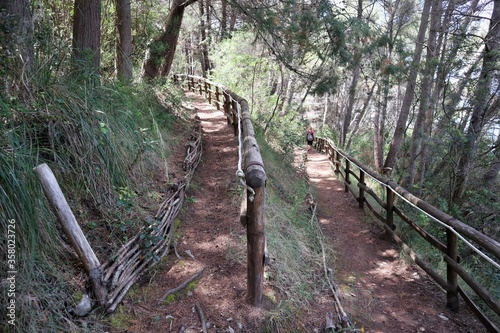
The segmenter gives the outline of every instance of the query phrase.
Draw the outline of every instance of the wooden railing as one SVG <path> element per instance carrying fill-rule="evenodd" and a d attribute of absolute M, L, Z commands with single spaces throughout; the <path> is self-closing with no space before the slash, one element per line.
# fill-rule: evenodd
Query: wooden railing
<path fill-rule="evenodd" d="M 385 230 L 401 247 L 408 256 L 418 265 L 439 285 L 446 291 L 448 307 L 454 311 L 459 311 L 459 294 L 490 332 L 499 332 L 498 327 L 474 302 L 458 284 L 460 278 L 496 315 L 500 317 L 500 301 L 485 288 L 461 266 L 458 251 L 459 239 L 473 250 L 486 262 L 496 269 L 500 269 L 500 243 L 424 201 L 416 197 L 395 182 L 373 171 L 335 146 L 331 140 L 319 137 L 315 140 L 315 147 L 320 151 L 327 153 L 336 173 L 343 178 L 346 192 L 350 192 L 357 199 L 360 208 L 368 207 L 383 224 Z M 193 91 L 205 96 L 209 102 L 225 113 L 228 123 L 234 127 L 234 133 L 238 136 L 238 117 L 241 120 L 244 146 L 246 184 L 255 190 L 255 199 L 251 201 L 245 197 L 242 203 L 241 221 L 247 225 L 248 251 L 248 293 L 251 303 L 257 305 L 261 303 L 263 280 L 263 264 L 265 260 L 264 211 L 265 189 L 265 172 L 249 115 L 248 104 L 245 100 L 222 86 L 200 77 L 187 75 L 175 75 L 173 79 L 185 89 Z M 408 225 L 434 248 L 442 252 L 447 266 L 445 276 L 413 251 L 395 232 L 395 215 Z M 403 212 L 403 203 L 409 204 L 414 209 L 424 213 L 431 219 L 446 229 L 446 241 L 442 241 L 420 226 Z M 372 188 L 367 185 L 366 177 L 371 178 L 378 188 Z M 376 193 L 384 193 L 383 199 Z"/>
<path fill-rule="evenodd" d="M 335 146 L 332 140 L 318 137 L 315 142 L 315 146 L 318 151 L 325 152 L 333 164 L 335 173 L 342 177 L 346 192 L 350 192 L 357 199 L 360 208 L 367 206 L 379 220 L 383 222 L 384 229 L 421 268 L 438 284 L 447 292 L 447 306 L 455 312 L 459 311 L 459 293 L 490 332 L 499 332 L 498 327 L 473 301 L 458 284 L 458 276 L 462 279 L 478 297 L 482 299 L 496 315 L 500 317 L 500 302 L 460 265 L 460 258 L 458 254 L 458 243 L 460 239 L 490 265 L 499 271 L 500 246 L 498 242 L 464 223 L 445 213 L 421 199 L 416 197 L 395 182 L 373 171 Z M 446 263 L 446 276 L 444 277 L 425 260 L 421 258 L 394 232 L 395 228 L 394 219 L 396 215 L 405 222 L 433 247 L 442 252 Z M 423 213 L 446 229 L 446 244 L 441 241 L 416 223 L 400 208 L 405 201 L 411 208 Z M 367 185 L 366 177 L 371 177 L 378 188 L 372 188 Z M 383 199 L 376 192 L 385 194 Z M 374 200 L 366 200 L 368 195 Z M 483 251 L 478 250 L 479 246 Z"/>
<path fill-rule="evenodd" d="M 265 187 L 266 175 L 262 159 L 251 120 L 248 104 L 246 100 L 222 86 L 201 77 L 181 74 L 173 75 L 175 82 L 179 84 L 186 90 L 194 91 L 206 97 L 209 103 L 214 104 L 218 110 L 223 110 L 226 116 L 228 124 L 233 126 L 235 135 L 239 137 L 240 162 L 238 167 L 237 176 L 244 177 L 244 193 L 240 213 L 240 222 L 247 227 L 247 287 L 249 302 L 257 307 L 262 303 L 264 275 L 264 264 L 266 260 L 264 211 L 265 205 Z"/>

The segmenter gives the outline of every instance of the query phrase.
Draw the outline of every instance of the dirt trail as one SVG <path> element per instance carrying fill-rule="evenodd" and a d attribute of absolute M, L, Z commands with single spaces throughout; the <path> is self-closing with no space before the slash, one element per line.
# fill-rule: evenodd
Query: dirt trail
<path fill-rule="evenodd" d="M 312 150 L 307 154 L 306 171 L 312 184 L 316 190 L 315 196 L 318 206 L 318 218 L 327 237 L 332 240 L 337 257 L 336 273 L 338 286 L 342 292 L 343 304 L 356 322 L 356 327 L 363 327 L 366 332 L 380 333 L 419 332 L 445 333 L 470 332 L 486 332 L 484 328 L 467 310 L 462 303 L 460 314 L 455 314 L 446 308 L 446 294 L 432 282 L 418 266 L 409 263 L 399 256 L 400 252 L 396 244 L 385 239 L 383 229 L 374 223 L 372 218 L 359 208 L 357 202 L 351 194 L 344 191 L 343 183 L 335 179 L 332 167 L 325 154 Z"/>
<path fill-rule="evenodd" d="M 176 250 L 181 259 L 172 251 L 142 280 L 140 286 L 129 293 L 114 318 L 116 327 L 122 324 L 123 329 L 115 329 L 111 332 L 181 332 L 190 333 L 202 331 L 197 308 L 202 308 L 209 332 L 257 332 L 266 311 L 246 305 L 246 229 L 239 224 L 239 198 L 235 176 L 237 164 L 237 142 L 223 114 L 198 95 L 187 93 L 201 120 L 203 135 L 203 155 L 190 187 L 187 192 L 184 207 L 180 215 Z M 357 327 L 373 333 L 432 332 L 482 332 L 481 326 L 467 316 L 452 314 L 444 308 L 445 296 L 420 271 L 399 259 L 397 248 L 391 243 L 382 239 L 380 229 L 368 223 L 363 211 L 358 209 L 356 201 L 344 192 L 340 182 L 336 181 L 325 155 L 313 151 L 308 154 L 307 171 L 311 183 L 316 189 L 315 197 L 318 204 L 319 219 L 327 236 L 331 239 L 337 252 L 337 283 L 343 295 L 342 302 L 347 312 L 353 317 Z M 307 314 L 311 326 L 305 329 L 297 328 L 296 332 L 319 332 L 325 321 L 324 305 L 311 302 Z M 194 286 L 180 292 L 168 303 L 158 302 L 167 290 L 174 288 L 203 268 L 203 273 Z M 181 164 L 186 149 L 180 145 L 179 151 L 174 154 Z M 172 172 L 181 175 L 182 171 L 172 166 Z"/>
<path fill-rule="evenodd" d="M 158 264 L 135 296 L 126 299 L 124 312 L 130 317 L 128 330 L 115 332 L 180 332 L 184 327 L 186 333 L 200 332 L 201 326 L 197 307 L 202 309 L 208 327 L 208 332 L 256 332 L 256 326 L 261 320 L 263 310 L 256 309 L 246 304 L 246 228 L 239 223 L 239 192 L 236 181 L 237 160 L 238 156 L 236 139 L 223 113 L 207 103 L 205 99 L 195 94 L 187 93 L 193 107 L 197 109 L 196 115 L 201 119 L 203 138 L 203 150 L 202 159 L 187 191 L 183 209 L 179 215 L 179 224 L 176 250 L 181 259 L 172 251 Z M 191 288 L 187 288 L 176 294 L 175 298 L 168 304 L 157 302 L 167 291 L 177 286 L 203 268 L 203 273 Z M 183 145 L 175 154 L 179 162 L 171 163 L 179 166 L 185 154 Z"/>

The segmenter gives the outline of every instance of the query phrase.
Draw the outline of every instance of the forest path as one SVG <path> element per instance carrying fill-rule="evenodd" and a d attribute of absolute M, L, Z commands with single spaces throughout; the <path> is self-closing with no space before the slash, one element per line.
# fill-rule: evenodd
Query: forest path
<path fill-rule="evenodd" d="M 246 228 L 239 223 L 240 189 L 236 182 L 237 156 L 237 141 L 223 113 L 207 103 L 205 99 L 197 94 L 186 92 L 188 102 L 201 120 L 203 149 L 202 159 L 187 191 L 183 207 L 178 217 L 176 236 L 176 250 L 180 258 L 172 251 L 157 264 L 126 297 L 114 316 L 115 324 L 112 333 L 202 332 L 197 308 L 202 309 L 210 333 L 235 332 L 257 333 L 267 312 L 246 304 Z M 336 281 L 342 293 L 342 303 L 346 310 L 354 319 L 357 329 L 363 327 L 365 332 L 382 333 L 430 332 L 434 333 L 483 332 L 480 325 L 464 312 L 453 314 L 445 309 L 445 295 L 430 282 L 421 271 L 407 264 L 398 257 L 398 251 L 394 244 L 381 239 L 381 229 L 369 223 L 354 199 L 344 192 L 342 184 L 336 180 L 326 156 L 315 151 L 308 153 L 307 170 L 318 206 L 318 217 L 326 235 L 334 244 L 337 256 Z M 325 324 L 325 303 L 311 301 L 298 321 L 307 321 L 308 327 L 297 327 L 294 332 L 321 332 Z M 167 291 L 178 286 L 201 269 L 203 273 L 190 287 L 183 289 L 165 302 L 159 301 Z M 170 173 L 178 177 L 184 172 L 179 168 L 185 155 L 185 144 L 179 144 L 170 164 Z M 334 311 L 329 302 L 326 311 Z M 450 319 L 441 319 L 440 315 Z"/>
<path fill-rule="evenodd" d="M 425 332 L 439 333 L 487 332 L 462 302 L 460 313 L 456 314 L 446 308 L 446 294 L 433 283 L 419 267 L 400 257 L 400 251 L 395 243 L 385 239 L 383 228 L 375 223 L 373 217 L 360 208 L 354 197 L 349 193 L 344 191 L 344 184 L 335 177 L 331 164 L 326 155 L 312 149 L 307 153 L 306 172 L 314 191 L 314 195 L 317 206 L 317 216 L 326 237 L 332 241 L 336 256 L 335 279 L 341 293 L 342 303 L 346 311 L 352 316 L 357 328 L 364 328 L 364 332 L 379 333 Z"/>

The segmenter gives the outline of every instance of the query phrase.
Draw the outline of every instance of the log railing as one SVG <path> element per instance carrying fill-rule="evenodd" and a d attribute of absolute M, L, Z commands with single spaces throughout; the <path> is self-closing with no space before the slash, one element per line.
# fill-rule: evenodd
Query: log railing
<path fill-rule="evenodd" d="M 367 206 L 383 224 L 386 233 L 394 239 L 408 256 L 418 265 L 439 285 L 446 291 L 448 307 L 454 311 L 459 311 L 459 294 L 490 332 L 499 332 L 498 326 L 483 312 L 458 284 L 460 278 L 496 315 L 500 316 L 500 301 L 461 266 L 458 251 L 459 240 L 478 254 L 481 258 L 495 269 L 500 270 L 500 243 L 424 201 L 416 197 L 395 182 L 373 171 L 335 146 L 331 140 L 318 137 L 315 142 L 315 147 L 320 151 L 327 153 L 336 173 L 343 178 L 345 191 L 353 194 L 358 202 L 360 208 Z M 184 89 L 193 91 L 205 96 L 209 102 L 225 113 L 228 123 L 234 127 L 235 135 L 238 135 L 238 116 L 243 127 L 245 147 L 245 159 L 246 181 L 248 185 L 256 190 L 255 201 L 243 200 L 241 220 L 247 224 L 248 250 L 248 293 L 252 304 L 259 304 L 262 296 L 264 245 L 265 247 L 263 208 L 265 196 L 264 188 L 265 173 L 249 116 L 248 105 L 246 101 L 222 86 L 200 77 L 184 75 L 175 75 L 174 80 L 182 85 Z M 442 252 L 447 266 L 445 276 L 413 251 L 394 231 L 396 227 L 394 220 L 396 216 L 406 223 L 434 248 Z M 420 212 L 446 229 L 446 242 L 441 241 L 419 225 L 403 212 L 403 202 Z M 372 188 L 367 185 L 366 177 L 370 178 L 381 188 Z M 385 198 L 378 195 L 377 191 L 385 194 Z M 261 188 L 261 197 L 256 196 Z M 239 117 L 238 108 L 242 111 Z"/>
<path fill-rule="evenodd" d="M 262 159 L 251 120 L 248 104 L 246 100 L 222 86 L 201 77 L 178 74 L 173 77 L 175 82 L 181 85 L 183 89 L 196 92 L 208 99 L 209 103 L 213 104 L 225 113 L 228 124 L 233 126 L 235 135 L 239 137 L 240 162 L 238 168 L 237 175 L 243 179 L 245 189 L 241 207 L 240 220 L 247 228 L 247 287 L 249 302 L 257 307 L 262 303 L 264 275 L 264 263 L 266 259 L 265 242 L 265 222 L 264 218 L 265 196 L 265 187 L 266 175 Z"/>
<path fill-rule="evenodd" d="M 458 284 L 458 277 L 496 314 L 497 320 L 500 315 L 500 301 L 461 266 L 458 254 L 458 247 L 459 239 L 477 253 L 484 262 L 492 266 L 494 270 L 500 271 L 500 244 L 496 241 L 466 224 L 445 213 L 421 199 L 413 195 L 393 181 L 373 171 L 335 146 L 332 140 L 318 137 L 315 142 L 315 147 L 320 151 L 326 153 L 333 164 L 335 173 L 343 179 L 346 192 L 350 192 L 357 200 L 361 209 L 366 205 L 383 224 L 385 230 L 419 266 L 438 284 L 447 292 L 447 306 L 454 311 L 459 311 L 459 294 L 490 332 L 500 332 L 493 319 L 485 314 L 464 291 Z M 444 277 L 425 260 L 421 258 L 394 232 L 396 228 L 394 222 L 395 214 L 412 228 L 433 247 L 443 253 L 444 260 L 447 266 Z M 442 242 L 419 225 L 403 212 L 402 206 L 403 202 L 409 204 L 411 208 L 423 213 L 442 227 L 446 229 L 446 243 Z M 372 188 L 367 185 L 366 177 L 371 177 L 378 188 Z M 385 200 L 376 193 L 385 193 Z M 367 196 L 372 197 L 372 201 L 367 200 Z"/>

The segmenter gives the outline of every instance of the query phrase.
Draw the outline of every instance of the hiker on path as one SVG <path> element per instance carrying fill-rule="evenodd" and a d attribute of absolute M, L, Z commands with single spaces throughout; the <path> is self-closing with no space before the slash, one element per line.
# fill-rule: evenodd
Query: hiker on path
<path fill-rule="evenodd" d="M 306 134 L 306 139 L 308 146 L 307 152 L 308 151 L 312 148 L 312 146 L 314 139 L 314 132 L 311 126 L 307 129 Z"/>

